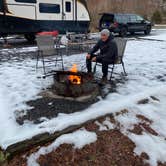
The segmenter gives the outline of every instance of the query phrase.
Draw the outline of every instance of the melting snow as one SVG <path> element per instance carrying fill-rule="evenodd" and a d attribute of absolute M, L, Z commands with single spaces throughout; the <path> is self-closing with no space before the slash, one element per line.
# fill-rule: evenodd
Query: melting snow
<path fill-rule="evenodd" d="M 130 137 L 137 145 L 135 151 L 138 155 L 142 150 L 147 152 L 150 157 L 150 161 L 151 165 L 155 165 L 157 160 L 164 162 L 166 162 L 165 154 L 166 136 L 166 79 L 166 43 L 164 42 L 143 40 L 128 41 L 127 47 L 125 53 L 125 62 L 128 75 L 124 83 L 118 83 L 116 92 L 112 93 L 104 100 L 102 100 L 83 111 L 67 115 L 67 114 L 60 115 L 56 118 L 49 120 L 37 125 L 27 122 L 24 125 L 20 126 L 15 122 L 15 111 L 21 110 L 25 110 L 24 114 L 28 108 L 26 101 L 35 99 L 39 97 L 38 94 L 44 88 L 48 87 L 52 82 L 51 78 L 44 80 L 37 78 L 41 73 L 36 73 L 35 68 L 35 60 L 26 59 L 21 62 L 11 61 L 0 63 L 0 80 L 1 84 L 0 89 L 0 131 L 1 135 L 0 140 L 0 146 L 5 149 L 12 144 L 32 137 L 37 134 L 47 132 L 53 132 L 61 130 L 71 125 L 83 123 L 90 119 L 99 117 L 109 113 L 115 113 L 125 108 L 130 110 L 130 114 L 118 116 L 118 120 L 126 127 L 121 131 L 127 134 L 127 129 L 132 127 L 139 119 L 134 118 L 137 113 L 141 114 L 153 121 L 151 127 L 158 132 L 159 136 L 157 137 L 145 134 L 141 136 L 134 135 L 130 135 Z M 69 57 L 65 57 L 65 64 L 70 67 L 74 62 L 80 66 L 85 63 L 85 54 L 81 55 L 74 55 Z M 151 97 L 149 96 L 154 96 L 160 99 L 160 102 L 150 100 L 149 104 L 143 105 L 138 105 L 137 102 L 142 99 Z M 115 69 L 117 73 L 121 73 L 122 69 L 119 64 Z M 155 36 L 160 40 L 166 35 L 165 31 L 162 33 L 164 34 Z M 114 76 L 120 80 L 124 79 L 118 75 Z M 106 121 L 107 126 L 114 127 Z M 149 146 L 150 150 L 146 151 L 146 146 Z M 154 149 L 156 144 L 158 149 Z M 139 143 L 139 137 L 141 141 Z"/>
<path fill-rule="evenodd" d="M 166 162 L 166 141 L 163 137 L 151 135 L 152 134 L 143 133 L 143 135 L 137 135 L 133 134 L 129 135 L 129 138 L 136 144 L 135 153 L 139 155 L 143 152 L 147 153 L 150 158 L 150 160 L 149 161 L 145 161 L 147 162 L 152 166 L 156 166 L 158 161 L 162 162 L 162 163 Z"/>
<path fill-rule="evenodd" d="M 146 37 L 139 37 L 143 39 L 150 39 L 150 40 L 159 40 L 159 41 L 166 41 L 166 29 L 154 30 L 153 33 L 150 36 L 146 36 Z M 160 34 L 157 32 L 160 31 Z M 156 32 L 155 31 L 156 31 Z M 155 32 L 155 33 L 154 33 Z"/>

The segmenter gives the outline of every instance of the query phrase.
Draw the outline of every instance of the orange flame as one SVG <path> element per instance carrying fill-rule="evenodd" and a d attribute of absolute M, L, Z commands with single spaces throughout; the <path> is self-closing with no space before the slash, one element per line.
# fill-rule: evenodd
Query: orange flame
<path fill-rule="evenodd" d="M 70 82 L 73 84 L 77 85 L 81 84 L 81 77 L 79 76 L 74 75 L 70 75 L 69 78 Z M 71 72 L 76 73 L 78 72 L 77 65 L 75 64 L 73 64 L 72 68 L 70 70 Z"/>

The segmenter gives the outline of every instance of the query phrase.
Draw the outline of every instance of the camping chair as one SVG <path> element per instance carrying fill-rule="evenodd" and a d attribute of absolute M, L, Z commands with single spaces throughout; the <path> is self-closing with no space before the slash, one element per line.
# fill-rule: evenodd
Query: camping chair
<path fill-rule="evenodd" d="M 123 59 L 126 46 L 127 42 L 127 40 L 123 38 L 116 38 L 114 39 L 117 44 L 118 50 L 118 55 L 114 63 L 109 65 L 109 69 L 111 70 L 109 70 L 111 73 L 110 80 L 111 82 L 111 78 L 112 80 L 115 65 L 120 64 L 122 65 L 123 71 L 125 76 L 127 76 L 127 74 L 125 68 L 124 62 Z M 101 64 L 97 63 L 96 63 L 94 67 L 94 73 L 96 73 L 96 67 L 98 66 L 102 66 Z"/>
<path fill-rule="evenodd" d="M 54 66 L 56 67 L 58 62 L 61 62 L 62 68 L 63 71 L 64 69 L 62 53 L 60 50 L 60 46 L 59 42 L 56 42 L 55 44 L 53 37 L 50 35 L 39 35 L 35 37 L 37 38 L 36 39 L 38 48 L 37 61 L 36 66 L 36 70 L 38 67 L 38 63 L 40 58 L 41 58 L 43 65 L 44 74 L 46 75 L 46 67 L 51 67 L 49 66 L 45 66 L 45 63 L 50 63 L 55 62 L 55 65 Z M 44 60 L 46 59 L 44 58 L 48 56 L 55 56 L 56 58 L 55 60 L 47 58 L 47 60 Z M 55 47 L 56 44 L 56 49 Z"/>

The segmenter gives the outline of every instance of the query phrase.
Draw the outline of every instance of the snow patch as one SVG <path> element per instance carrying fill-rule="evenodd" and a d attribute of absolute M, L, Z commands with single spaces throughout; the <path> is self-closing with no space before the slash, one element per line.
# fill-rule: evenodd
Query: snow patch
<path fill-rule="evenodd" d="M 159 161 L 163 163 L 163 165 L 165 161 L 166 163 L 166 140 L 163 138 L 158 136 L 150 135 L 152 134 L 143 133 L 143 135 L 138 135 L 132 134 L 128 135 L 131 140 L 136 144 L 136 147 L 134 151 L 137 155 L 141 155 L 142 151 L 143 152 L 147 153 L 150 158 L 150 159 L 145 162 L 147 162 L 152 166 L 157 166 L 157 162 Z"/>
<path fill-rule="evenodd" d="M 95 121 L 95 124 L 99 127 L 99 131 L 107 131 L 115 128 L 115 125 L 114 124 L 110 122 L 110 118 L 109 117 L 105 117 L 107 118 L 101 123 L 97 121 Z"/>
<path fill-rule="evenodd" d="M 143 37 L 139 37 L 141 38 L 144 39 L 157 40 L 161 41 L 160 40 L 162 41 L 166 41 L 166 29 L 156 29 L 152 31 L 154 32 L 151 34 L 151 35 Z"/>
<path fill-rule="evenodd" d="M 95 121 L 95 124 L 99 127 L 99 131 L 107 131 L 108 129 L 106 126 L 101 123 L 97 121 Z"/>
<path fill-rule="evenodd" d="M 115 125 L 114 124 L 110 122 L 110 118 L 107 117 L 105 121 L 104 120 L 103 125 L 107 126 L 109 130 L 111 130 L 115 128 Z"/>

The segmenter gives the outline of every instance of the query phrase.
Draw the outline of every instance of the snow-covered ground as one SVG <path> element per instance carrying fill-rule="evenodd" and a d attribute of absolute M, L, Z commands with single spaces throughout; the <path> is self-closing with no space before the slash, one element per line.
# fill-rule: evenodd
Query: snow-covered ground
<path fill-rule="evenodd" d="M 157 40 L 166 41 L 166 29 L 157 29 L 159 30 L 154 29 L 152 32 L 153 33 L 149 36 L 143 37 L 139 37 L 143 39 L 148 39 Z"/>
<path fill-rule="evenodd" d="M 166 153 L 166 124 L 165 120 L 166 116 L 166 86 L 158 86 L 151 89 L 144 91 L 141 95 L 143 96 L 135 95 L 136 99 L 128 97 L 130 98 L 126 99 L 131 101 L 132 102 L 128 103 L 128 106 L 123 107 L 128 110 L 129 110 L 129 112 L 122 114 L 118 116 L 115 116 L 115 120 L 120 124 L 120 129 L 122 133 L 130 138 L 136 145 L 134 152 L 139 156 L 144 152 L 149 155 L 149 160 L 145 161 L 146 162 L 150 164 L 152 166 L 156 166 L 158 161 L 162 162 L 166 162 L 166 157 L 165 159 Z M 148 118 L 153 123 L 149 126 L 158 134 L 157 136 L 149 132 L 142 128 L 144 130 L 143 131 L 142 135 L 138 135 L 131 132 L 134 128 L 134 126 L 138 124 L 143 123 L 149 124 L 151 122 L 146 122 L 141 119 L 141 121 L 137 116 L 137 115 L 141 115 Z M 96 123 L 101 131 L 111 129 L 116 129 L 114 128 L 118 127 L 111 123 L 110 119 L 106 118 L 106 119 L 103 123 L 99 123 L 97 120 Z M 137 103 L 139 99 L 144 98 L 144 97 L 148 99 L 149 99 L 149 103 L 147 104 L 138 105 Z M 158 100 L 154 100 L 149 96 L 154 95 Z"/>
<path fill-rule="evenodd" d="M 35 99 L 40 96 L 37 96 L 42 89 L 48 87 L 52 82 L 51 78 L 44 80 L 37 77 L 41 75 L 42 71 L 36 73 L 35 66 L 36 61 L 31 59 L 26 59 L 20 62 L 12 60 L 6 62 L 0 63 L 0 84 L 1 82 L 0 91 L 0 135 L 1 133 L 0 142 L 0 146 L 5 149 L 12 144 L 32 137 L 37 134 L 47 132 L 53 132 L 61 130 L 69 126 L 79 124 L 91 119 L 110 113 L 114 113 L 126 108 L 130 111 L 129 114 L 120 116 L 118 120 L 124 127 L 121 131 L 129 136 L 137 146 L 134 153 L 139 154 L 144 150 L 150 156 L 150 160 L 151 165 L 156 165 L 157 161 L 166 162 L 166 120 L 165 122 L 166 116 L 166 42 L 142 40 L 132 40 L 127 42 L 127 47 L 125 53 L 125 62 L 128 75 L 126 79 L 125 83 L 117 83 L 117 91 L 108 95 L 106 99 L 102 100 L 83 111 L 71 114 L 61 114 L 57 117 L 37 125 L 27 122 L 21 126 L 18 125 L 15 120 L 15 111 L 24 110 L 28 109 L 25 103 L 26 101 Z M 127 129 L 132 128 L 134 124 L 138 122 L 135 116 L 137 114 L 141 114 L 153 121 L 152 128 L 158 132 L 160 136 L 154 136 L 148 133 L 144 133 L 144 135 L 139 136 L 131 133 L 127 133 Z M 65 57 L 65 64 L 70 67 L 73 63 L 77 63 L 80 68 L 85 61 L 85 54 L 80 55 L 76 55 Z M 150 102 L 145 105 L 138 105 L 137 102 L 145 98 L 149 98 Z M 166 36 L 166 32 L 154 36 L 159 40 L 163 40 L 164 36 Z M 151 100 L 149 96 L 156 96 L 161 102 Z M 123 70 L 119 64 L 116 68 L 116 72 L 120 72 Z M 118 78 L 122 78 L 118 75 L 114 76 Z"/>

